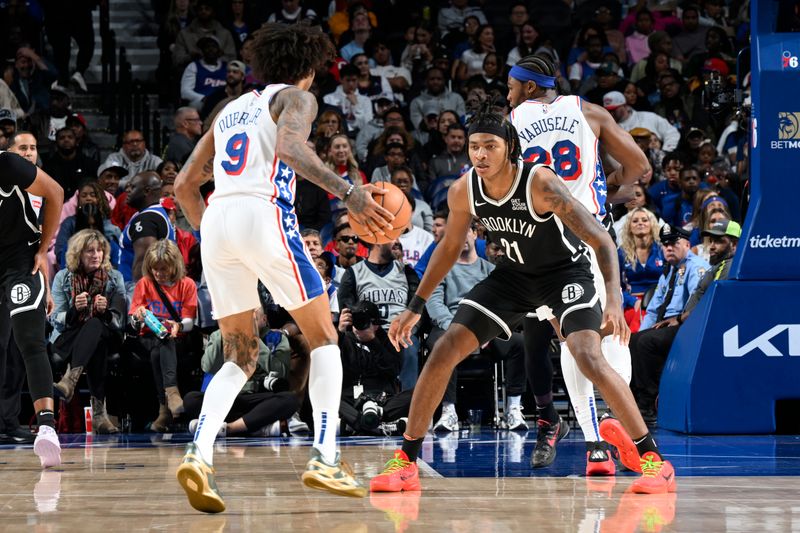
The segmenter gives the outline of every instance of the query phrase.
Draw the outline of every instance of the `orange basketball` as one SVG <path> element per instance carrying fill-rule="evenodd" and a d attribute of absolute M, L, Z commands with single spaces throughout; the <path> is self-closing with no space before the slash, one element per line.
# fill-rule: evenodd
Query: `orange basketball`
<path fill-rule="evenodd" d="M 393 228 L 384 235 L 373 235 L 368 228 L 360 224 L 351 217 L 349 222 L 351 227 L 361 240 L 368 243 L 375 244 L 385 244 L 393 241 L 403 233 L 409 225 L 412 217 L 412 210 L 411 205 L 403 192 L 396 186 L 388 182 L 379 182 L 374 184 L 379 188 L 385 189 L 386 193 L 382 195 L 374 194 L 373 197 L 375 201 L 394 215 Z"/>

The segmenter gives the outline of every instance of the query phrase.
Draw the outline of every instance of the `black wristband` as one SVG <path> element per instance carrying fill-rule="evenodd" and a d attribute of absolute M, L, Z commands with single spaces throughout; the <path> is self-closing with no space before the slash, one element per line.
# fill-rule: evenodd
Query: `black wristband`
<path fill-rule="evenodd" d="M 676 319 L 678 324 L 681 325 L 683 324 L 683 319 L 682 314 L 678 314 L 680 315 L 677 315 L 677 319 Z"/>
<path fill-rule="evenodd" d="M 355 185 L 353 184 L 351 184 L 349 188 L 345 194 L 342 199 L 343 202 L 346 202 L 354 190 L 355 189 Z"/>
<path fill-rule="evenodd" d="M 407 306 L 408 310 L 416 314 L 422 314 L 426 303 L 426 300 L 419 296 L 415 294 Z"/>

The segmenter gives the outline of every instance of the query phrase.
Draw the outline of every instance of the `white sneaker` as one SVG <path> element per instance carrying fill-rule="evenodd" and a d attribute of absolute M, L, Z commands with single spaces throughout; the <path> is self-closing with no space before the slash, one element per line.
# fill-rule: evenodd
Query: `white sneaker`
<path fill-rule="evenodd" d="M 508 429 L 512 431 L 527 431 L 529 428 L 522 413 L 522 406 L 512 406 L 506 416 L 506 421 Z"/>
<path fill-rule="evenodd" d="M 191 435 L 195 435 L 199 421 L 198 419 L 194 419 L 189 422 L 188 431 Z M 223 422 L 222 426 L 220 428 L 217 433 L 217 437 L 226 437 L 227 428 L 227 424 Z"/>
<path fill-rule="evenodd" d="M 445 431 L 449 432 L 458 431 L 460 427 L 457 414 L 455 409 L 443 409 L 441 417 L 434 426 L 434 431 Z"/>
<path fill-rule="evenodd" d="M 289 434 L 293 436 L 308 436 L 310 433 L 310 429 L 308 425 L 300 419 L 299 414 L 295 413 L 287 420 L 288 424 Z"/>
<path fill-rule="evenodd" d="M 88 92 L 88 88 L 86 83 L 83 77 L 80 73 L 76 71 L 72 76 L 71 79 L 80 89 L 83 92 Z"/>
<path fill-rule="evenodd" d="M 36 455 L 39 456 L 42 468 L 57 466 L 61 464 L 61 449 L 59 439 L 55 429 L 49 426 L 43 425 L 39 426 L 38 433 L 34 442 L 33 448 Z"/>
<path fill-rule="evenodd" d="M 391 422 L 384 422 L 379 425 L 379 429 L 380 429 L 384 436 L 401 436 L 404 432 L 406 428 L 407 424 L 407 417 L 403 417 L 399 419 Z"/>

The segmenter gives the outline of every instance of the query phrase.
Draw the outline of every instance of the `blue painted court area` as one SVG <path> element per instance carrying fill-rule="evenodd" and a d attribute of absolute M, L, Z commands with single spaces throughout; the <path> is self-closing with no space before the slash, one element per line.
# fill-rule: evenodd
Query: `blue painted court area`
<path fill-rule="evenodd" d="M 528 464 L 535 444 L 535 430 L 526 434 L 482 428 L 475 431 L 467 429 L 444 436 L 429 436 L 423 446 L 421 457 L 434 471 L 445 477 L 562 477 L 583 475 L 585 467 L 585 448 L 580 431 L 573 430 L 558 446 L 557 459 L 551 467 L 533 470 Z M 662 430 L 655 433 L 656 439 L 665 455 L 671 460 L 679 476 L 800 476 L 800 436 L 689 436 Z M 66 448 L 102 447 L 121 448 L 152 448 L 168 446 L 182 447 L 190 438 L 188 434 L 134 434 L 114 436 L 91 436 L 76 434 L 61 436 L 62 446 Z M 228 438 L 226 443 L 242 446 L 310 446 L 310 438 Z M 347 437 L 341 440 L 345 446 L 380 446 L 388 460 L 392 449 L 400 444 L 400 438 L 358 437 Z M 2 445 L 0 450 L 14 449 L 9 445 Z"/>

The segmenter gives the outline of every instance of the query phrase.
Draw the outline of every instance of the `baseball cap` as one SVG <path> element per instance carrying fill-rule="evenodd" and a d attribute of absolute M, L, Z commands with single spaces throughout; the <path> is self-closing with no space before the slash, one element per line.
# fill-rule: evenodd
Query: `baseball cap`
<path fill-rule="evenodd" d="M 175 210 L 178 208 L 177 207 L 174 201 L 171 197 L 162 197 L 159 202 L 160 202 L 161 207 L 165 209 L 171 210 Z"/>
<path fill-rule="evenodd" d="M 607 110 L 611 111 L 616 109 L 621 106 L 626 104 L 626 100 L 624 96 L 621 92 L 617 91 L 610 91 L 603 96 L 603 105 Z"/>
<path fill-rule="evenodd" d="M 672 244 L 682 238 L 690 241 L 690 233 L 680 227 L 672 226 L 668 224 L 664 224 L 661 229 L 659 235 L 660 240 L 663 245 Z"/>
<path fill-rule="evenodd" d="M 375 97 L 375 101 L 378 102 L 385 102 L 394 103 L 394 98 L 388 94 L 386 93 L 382 93 Z"/>
<path fill-rule="evenodd" d="M 12 122 L 16 123 L 17 119 L 16 113 L 15 113 L 10 109 L 4 108 L 0 110 L 0 122 Z"/>
<path fill-rule="evenodd" d="M 686 134 L 686 138 L 695 137 L 700 137 L 705 138 L 705 133 L 702 129 L 695 127 L 693 127 L 689 129 L 689 130 Z"/>
<path fill-rule="evenodd" d="M 619 75 L 619 65 L 618 65 L 612 61 L 607 62 L 603 63 L 596 69 L 596 73 L 598 76 L 615 75 Z"/>
<path fill-rule="evenodd" d="M 244 73 L 246 72 L 246 66 L 244 62 L 237 60 L 233 60 L 229 62 L 228 61 L 227 68 L 229 70 L 235 70 Z"/>
<path fill-rule="evenodd" d="M 729 68 L 726 62 L 719 58 L 709 58 L 704 62 L 703 67 L 703 71 L 715 71 L 719 72 L 723 76 L 727 76 L 729 73 Z"/>
<path fill-rule="evenodd" d="M 213 35 L 206 35 L 201 37 L 197 40 L 196 45 L 199 49 L 201 47 L 206 43 L 211 42 L 216 44 L 217 46 L 221 46 L 219 39 Z"/>
<path fill-rule="evenodd" d="M 113 161 L 109 162 L 107 161 L 100 165 L 97 172 L 98 178 L 105 170 L 111 170 L 118 174 L 120 178 L 128 175 L 128 170 L 119 164 Z"/>
<path fill-rule="evenodd" d="M 640 137 L 650 137 L 653 133 L 649 129 L 642 127 L 637 127 L 630 130 L 631 136 L 635 138 Z"/>
<path fill-rule="evenodd" d="M 741 237 L 742 230 L 740 225 L 734 221 L 724 219 L 713 223 L 708 229 L 701 232 L 701 236 L 727 236 L 738 239 Z"/>
<path fill-rule="evenodd" d="M 440 111 L 439 105 L 434 102 L 426 102 L 423 107 L 423 116 L 427 117 L 433 115 L 439 115 Z"/>

